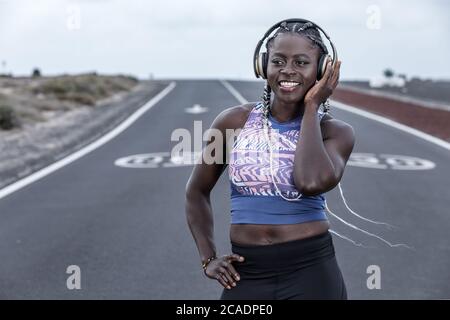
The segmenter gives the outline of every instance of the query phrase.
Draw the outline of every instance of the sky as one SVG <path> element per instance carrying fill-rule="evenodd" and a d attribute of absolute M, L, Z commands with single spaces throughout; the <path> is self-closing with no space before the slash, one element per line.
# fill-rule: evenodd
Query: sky
<path fill-rule="evenodd" d="M 220 78 L 250 80 L 255 79 L 253 71 L 253 53 L 257 43 L 272 25 L 285 18 L 304 18 L 314 21 L 328 33 L 336 47 L 342 64 L 341 79 L 348 80 L 373 78 L 381 75 L 384 69 L 391 68 L 394 72 L 422 78 L 450 79 L 450 22 L 450 1 L 442 0 L 324 0 L 318 1 L 288 0 L 67 0 L 0 0 L 0 73 L 12 73 L 16 75 L 29 75 L 34 67 L 38 67 L 44 75 L 91 72 L 110 74 L 120 73 L 133 75 L 143 79 L 152 76 L 157 79 L 170 78 Z"/>

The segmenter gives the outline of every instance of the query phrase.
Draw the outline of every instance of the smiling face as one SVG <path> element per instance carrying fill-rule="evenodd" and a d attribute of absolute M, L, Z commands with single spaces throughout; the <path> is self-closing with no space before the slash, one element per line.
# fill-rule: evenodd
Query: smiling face
<path fill-rule="evenodd" d="M 271 88 L 275 95 L 275 98 L 288 104 L 297 103 L 303 99 L 306 93 L 315 83 L 317 76 L 318 61 L 320 56 L 320 49 L 311 42 L 310 40 L 303 36 L 290 33 L 279 34 L 279 35 L 273 39 L 270 47 L 267 68 L 267 80 Z"/>

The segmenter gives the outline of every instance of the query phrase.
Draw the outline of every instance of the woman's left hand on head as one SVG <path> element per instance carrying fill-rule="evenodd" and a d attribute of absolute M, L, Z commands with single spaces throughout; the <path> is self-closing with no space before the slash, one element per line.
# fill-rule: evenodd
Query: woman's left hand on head
<path fill-rule="evenodd" d="M 337 61 L 333 69 L 331 57 L 329 60 L 323 77 L 312 86 L 308 91 L 305 96 L 304 100 L 305 108 L 313 108 L 317 111 L 321 103 L 325 102 L 331 95 L 336 87 L 339 81 L 339 77 L 341 62 L 340 60 Z"/>

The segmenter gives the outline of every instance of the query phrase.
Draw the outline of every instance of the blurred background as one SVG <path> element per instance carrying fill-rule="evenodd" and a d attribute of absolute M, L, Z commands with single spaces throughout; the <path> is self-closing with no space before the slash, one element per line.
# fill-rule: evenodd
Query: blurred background
<path fill-rule="evenodd" d="M 45 76 L 65 73 L 96 72 L 104 74 L 126 73 L 145 79 L 150 77 L 165 78 L 217 78 L 254 79 L 252 67 L 252 55 L 257 42 L 269 27 L 282 19 L 299 17 L 312 20 L 325 29 L 335 43 L 343 63 L 341 76 L 343 80 L 367 79 L 380 76 L 385 69 L 390 68 L 396 73 L 411 77 L 449 79 L 450 62 L 446 53 L 450 51 L 448 14 L 450 5 L 446 0 L 421 1 L 417 0 L 310 1 L 298 0 L 218 0 L 214 1 L 200 0 L 145 1 L 141 0 L 91 0 L 79 1 L 67 0 L 13 1 L 1 0 L 0 5 L 0 49 L 1 73 L 25 76 L 37 67 Z"/>

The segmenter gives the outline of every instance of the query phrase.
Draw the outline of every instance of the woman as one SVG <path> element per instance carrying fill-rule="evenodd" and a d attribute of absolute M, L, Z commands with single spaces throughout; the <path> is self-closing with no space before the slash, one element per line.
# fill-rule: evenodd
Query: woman
<path fill-rule="evenodd" d="M 321 66 L 326 50 L 316 24 L 300 19 L 290 19 L 278 24 L 274 35 L 266 41 L 266 59 L 258 73 L 267 81 L 262 101 L 238 106 L 226 109 L 217 116 L 211 127 L 220 130 L 225 138 L 227 129 L 242 129 L 234 143 L 226 141 L 223 146 L 224 157 L 229 150 L 229 173 L 231 188 L 231 220 L 230 235 L 232 254 L 217 257 L 213 236 L 213 217 L 209 194 L 228 164 L 207 164 L 203 161 L 195 166 L 186 187 L 186 209 L 187 221 L 199 251 L 205 275 L 219 282 L 224 288 L 221 299 L 347 299 L 346 288 L 334 254 L 334 249 L 325 210 L 323 193 L 332 189 L 339 183 L 354 145 L 354 132 L 352 126 L 319 111 L 320 106 L 326 101 L 338 84 L 340 61 L 331 62 L 331 58 L 325 59 L 323 70 Z"/>

